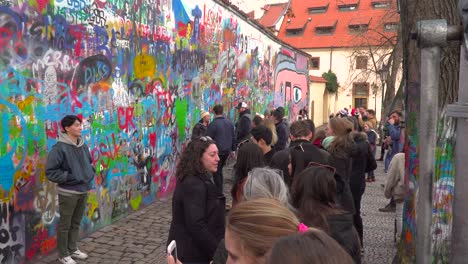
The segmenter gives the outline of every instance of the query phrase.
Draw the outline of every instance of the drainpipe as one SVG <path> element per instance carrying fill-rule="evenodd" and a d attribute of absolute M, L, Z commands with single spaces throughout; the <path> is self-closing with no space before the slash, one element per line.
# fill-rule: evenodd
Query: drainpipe
<path fill-rule="evenodd" d="M 455 182 L 455 189 L 453 205 L 453 221 L 450 264 L 466 263 L 468 256 L 468 193 L 465 191 L 468 190 L 468 167 L 466 163 L 468 159 L 468 142 L 465 137 L 468 133 L 468 89 L 467 85 L 468 81 L 468 54 L 467 50 L 468 46 L 468 0 L 459 0 L 459 9 L 462 19 L 464 27 L 465 41 L 461 48 L 459 87 L 458 96 L 458 103 L 447 106 L 447 115 L 457 118 L 457 129 L 456 134 L 457 135 L 455 154 L 456 159 L 455 164 L 456 169 Z"/>
<path fill-rule="evenodd" d="M 332 60 L 333 50 L 333 46 L 331 46 L 330 49 L 330 64 L 329 69 L 331 72 L 332 68 Z"/>
<path fill-rule="evenodd" d="M 419 48 L 421 48 L 421 102 L 420 106 L 419 143 L 419 172 L 418 191 L 419 193 L 416 216 L 417 226 L 416 245 L 416 264 L 426 264 L 432 262 L 432 243 L 431 239 L 432 209 L 432 182 L 435 171 L 435 161 L 436 139 L 438 116 L 438 94 L 440 74 L 440 59 L 441 47 L 447 46 L 447 40 L 453 40 L 458 27 L 447 27 L 447 20 L 424 20 L 418 22 L 416 36 Z"/>

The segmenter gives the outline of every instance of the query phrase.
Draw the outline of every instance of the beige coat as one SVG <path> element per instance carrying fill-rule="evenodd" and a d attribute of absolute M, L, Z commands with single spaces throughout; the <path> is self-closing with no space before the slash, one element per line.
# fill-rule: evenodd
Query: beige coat
<path fill-rule="evenodd" d="M 369 122 L 372 126 L 373 129 L 377 129 L 377 121 L 376 117 L 372 117 L 374 118 L 370 118 L 365 122 Z M 364 128 L 364 123 L 365 123 L 360 115 L 358 119 L 360 127 L 363 128 Z"/>
<path fill-rule="evenodd" d="M 404 184 L 405 168 L 405 153 L 397 153 L 392 159 L 390 163 L 388 171 L 387 180 L 385 187 L 384 193 L 386 198 L 390 198 L 393 196 L 396 202 L 403 202 L 405 198 L 406 189 Z"/>

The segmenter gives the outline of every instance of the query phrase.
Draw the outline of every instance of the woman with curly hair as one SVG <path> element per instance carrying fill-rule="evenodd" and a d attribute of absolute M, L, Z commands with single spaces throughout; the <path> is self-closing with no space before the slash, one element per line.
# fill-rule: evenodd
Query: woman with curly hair
<path fill-rule="evenodd" d="M 209 263 L 212 259 L 218 244 L 224 235 L 225 209 L 225 198 L 213 182 L 212 174 L 216 172 L 219 160 L 218 150 L 214 141 L 209 137 L 200 137 L 190 142 L 182 155 L 177 167 L 176 175 L 177 179 L 177 183 L 173 197 L 172 204 L 172 219 L 168 239 L 168 244 L 173 240 L 177 241 L 178 256 L 181 261 L 185 263 Z"/>

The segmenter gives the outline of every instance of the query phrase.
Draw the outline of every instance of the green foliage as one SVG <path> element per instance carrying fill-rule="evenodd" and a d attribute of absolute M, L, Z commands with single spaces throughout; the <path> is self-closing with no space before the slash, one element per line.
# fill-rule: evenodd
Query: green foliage
<path fill-rule="evenodd" d="M 337 78 L 336 74 L 330 70 L 328 72 L 324 72 L 322 75 L 323 78 L 327 81 L 326 84 L 326 88 L 329 93 L 336 93 L 338 90 L 339 84 L 338 86 Z"/>

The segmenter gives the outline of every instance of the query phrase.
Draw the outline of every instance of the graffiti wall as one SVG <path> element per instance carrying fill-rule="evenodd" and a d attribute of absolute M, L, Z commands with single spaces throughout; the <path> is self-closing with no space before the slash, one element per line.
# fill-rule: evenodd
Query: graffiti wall
<path fill-rule="evenodd" d="M 452 220 L 452 212 L 454 189 L 454 183 L 455 171 L 454 167 L 455 159 L 455 120 L 447 116 L 445 110 L 440 110 L 438 115 L 437 144 L 435 158 L 435 172 L 433 176 L 432 200 L 433 211 L 431 232 L 432 244 L 432 263 L 449 263 Z M 406 155 L 406 167 L 405 184 L 410 188 L 404 206 L 402 239 L 398 249 L 404 263 L 415 263 L 416 237 L 417 223 L 416 219 L 417 215 L 418 186 L 419 172 L 419 130 L 420 92 L 420 88 L 419 84 L 412 84 L 408 86 L 406 98 L 406 122 L 407 126 L 406 133 L 405 151 Z"/>
<path fill-rule="evenodd" d="M 308 103 L 307 55 L 284 45 L 265 33 L 247 19 L 222 4 L 207 0 L 46 0 L 37 1 L 0 0 L 0 263 L 22 263 L 49 253 L 56 247 L 55 228 L 59 216 L 56 186 L 45 179 L 44 168 L 48 152 L 55 143 L 60 128 L 59 121 L 64 115 L 73 113 L 82 117 L 84 121 L 83 135 L 90 149 L 97 172 L 82 224 L 83 234 L 90 233 L 158 199 L 167 197 L 174 188 L 174 177 L 176 161 L 192 128 L 199 118 L 199 112 L 219 103 L 223 104 L 230 118 L 235 118 L 234 106 L 240 101 L 247 101 L 254 113 L 284 105 L 292 119 Z"/>

